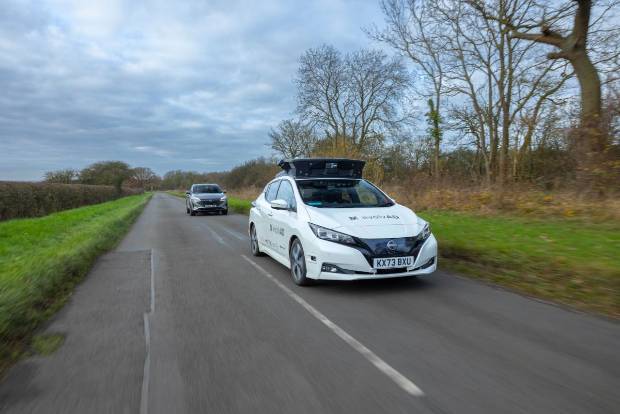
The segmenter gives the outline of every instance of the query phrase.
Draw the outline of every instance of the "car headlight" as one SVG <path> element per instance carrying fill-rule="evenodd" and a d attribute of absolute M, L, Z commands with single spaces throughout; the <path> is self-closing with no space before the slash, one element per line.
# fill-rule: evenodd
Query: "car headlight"
<path fill-rule="evenodd" d="M 192 196 L 193 197 L 190 197 L 191 200 L 195 202 L 200 202 L 201 200 L 200 198 Z"/>
<path fill-rule="evenodd" d="M 429 223 L 425 223 L 425 224 L 422 231 L 420 233 L 419 232 L 418 239 L 422 240 L 426 240 L 431 234 L 431 230 L 430 225 Z"/>
<path fill-rule="evenodd" d="M 227 197 L 226 196 L 222 196 L 219 201 L 222 202 L 227 200 Z"/>
<path fill-rule="evenodd" d="M 337 243 L 352 245 L 356 243 L 355 239 L 351 236 L 346 234 L 329 229 L 319 226 L 315 224 L 309 223 L 310 227 L 316 236 L 321 239 Z"/>

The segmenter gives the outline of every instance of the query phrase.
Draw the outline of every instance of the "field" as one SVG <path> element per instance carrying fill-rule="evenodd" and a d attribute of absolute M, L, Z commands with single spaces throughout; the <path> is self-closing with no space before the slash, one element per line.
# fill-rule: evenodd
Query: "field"
<path fill-rule="evenodd" d="M 598 221 L 558 216 L 546 218 L 511 214 L 486 214 L 441 210 L 424 210 L 416 212 L 432 224 L 433 232 L 439 241 L 441 261 L 439 267 L 452 269 L 471 277 L 487 281 L 533 296 L 585 310 L 620 318 L 620 224 L 613 220 Z M 235 198 L 239 211 L 249 210 L 251 201 Z M 248 191 L 243 196 L 248 197 Z"/>
<path fill-rule="evenodd" d="M 56 213 L 40 218 L 12 220 L 0 223 L 0 370 L 31 346 L 29 342 L 35 329 L 61 306 L 70 295 L 73 287 L 87 272 L 97 257 L 114 246 L 124 235 L 150 198 L 150 193 L 122 198 L 117 200 Z"/>

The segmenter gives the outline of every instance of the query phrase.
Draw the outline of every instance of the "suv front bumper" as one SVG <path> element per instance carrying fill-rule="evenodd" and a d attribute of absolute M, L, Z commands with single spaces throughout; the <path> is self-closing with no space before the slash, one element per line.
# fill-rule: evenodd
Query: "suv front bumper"
<path fill-rule="evenodd" d="M 194 202 L 191 202 L 191 207 L 193 211 L 198 212 L 220 211 L 224 211 L 228 210 L 228 206 L 227 201 L 223 201 L 225 202 L 221 202 L 218 204 L 198 205 Z"/>

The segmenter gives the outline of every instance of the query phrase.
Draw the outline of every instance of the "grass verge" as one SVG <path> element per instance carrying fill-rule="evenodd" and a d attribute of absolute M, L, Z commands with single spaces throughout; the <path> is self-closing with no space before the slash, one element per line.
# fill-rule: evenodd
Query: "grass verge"
<path fill-rule="evenodd" d="M 0 224 L 0 373 L 32 344 L 32 334 L 39 326 L 63 305 L 75 286 L 88 271 L 98 256 L 110 249 L 123 237 L 149 200 L 151 194 L 141 194 L 86 207 L 63 211 L 40 218 L 11 220 Z"/>
<path fill-rule="evenodd" d="M 241 214 L 249 214 L 251 207 L 251 201 L 229 196 L 227 196 L 228 200 L 229 211 Z M 181 198 L 185 198 L 185 193 L 180 191 L 166 191 L 167 193 Z"/>
<path fill-rule="evenodd" d="M 529 295 L 617 318 L 620 316 L 620 226 L 613 222 L 601 223 L 582 222 L 574 219 L 530 219 L 519 217 L 496 216 L 488 217 L 463 213 L 439 211 L 425 211 L 418 214 L 432 223 L 433 231 L 439 242 L 440 253 L 446 266 L 469 276 L 507 287 Z"/>
<path fill-rule="evenodd" d="M 620 225 L 615 221 L 593 222 L 570 218 L 535 219 L 515 216 L 483 216 L 478 214 L 428 210 L 420 212 L 420 216 L 429 221 L 438 240 L 442 265 L 468 276 L 497 284 L 525 294 L 620 319 Z M 228 197 L 235 202 L 235 211 L 247 214 L 251 207 L 250 200 Z"/>

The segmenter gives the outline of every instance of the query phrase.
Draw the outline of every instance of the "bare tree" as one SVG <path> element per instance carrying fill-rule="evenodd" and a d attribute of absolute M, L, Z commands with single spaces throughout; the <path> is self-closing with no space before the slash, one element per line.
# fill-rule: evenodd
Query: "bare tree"
<path fill-rule="evenodd" d="M 441 124 L 443 107 L 443 103 L 446 96 L 446 79 L 445 26 L 441 19 L 437 18 L 436 9 L 432 2 L 420 0 L 381 0 L 381 6 L 385 19 L 386 27 L 380 32 L 376 28 L 366 31 L 371 38 L 386 43 L 408 58 L 412 63 L 418 74 L 416 81 L 421 85 L 421 91 L 416 88 L 416 92 L 427 98 L 430 108 L 429 117 L 433 122 L 429 132 L 433 140 L 433 172 L 437 177 L 440 172 L 440 146 L 443 133 Z"/>
<path fill-rule="evenodd" d="M 279 123 L 275 130 L 273 127 L 269 133 L 271 141 L 271 148 L 281 155 L 285 158 L 295 158 L 303 156 L 308 156 L 312 150 L 317 140 L 311 127 L 299 120 L 288 119 Z"/>
<path fill-rule="evenodd" d="M 388 58 L 383 52 L 372 50 L 360 50 L 347 56 L 347 74 L 350 80 L 348 91 L 349 98 L 352 103 L 352 117 L 350 121 L 350 132 L 354 142 L 362 150 L 369 144 L 368 140 L 382 136 L 382 130 L 396 127 L 400 119 L 397 104 L 402 97 L 409 80 L 406 70 L 400 59 L 396 58 Z"/>
<path fill-rule="evenodd" d="M 44 178 L 46 182 L 52 183 L 56 183 L 69 184 L 77 182 L 79 175 L 79 171 L 72 169 L 63 169 L 59 170 L 51 171 L 45 173 Z"/>
<path fill-rule="evenodd" d="M 617 24 L 606 22 L 607 17 L 620 5 L 618 0 L 610 0 L 595 2 L 591 0 L 573 0 L 553 3 L 536 1 L 525 2 L 526 8 L 521 19 L 514 19 L 514 16 L 498 14 L 493 2 L 481 0 L 468 0 L 467 2 L 480 12 L 487 21 L 494 21 L 506 27 L 512 39 L 520 39 L 554 47 L 556 51 L 547 54 L 548 60 L 563 60 L 570 64 L 579 83 L 581 101 L 580 124 L 583 137 L 582 146 L 585 157 L 582 170 L 592 170 L 599 161 L 596 155 L 604 152 L 608 142 L 602 126 L 602 95 L 598 64 L 602 66 L 613 64 L 616 71 L 620 49 L 618 45 L 619 28 Z M 591 55 L 593 50 L 597 52 L 594 61 Z M 595 4 L 598 8 L 593 18 Z"/>
<path fill-rule="evenodd" d="M 500 0 L 493 2 L 493 11 L 503 19 L 493 20 L 487 19 L 478 9 L 469 7 L 468 2 L 456 0 L 446 1 L 435 4 L 436 15 L 444 21 L 445 52 L 449 57 L 449 64 L 444 65 L 447 91 L 457 96 L 457 100 L 467 102 L 454 109 L 451 113 L 467 125 L 466 130 L 475 132 L 476 145 L 484 161 L 487 181 L 497 180 L 501 183 L 505 182 L 510 174 L 511 143 L 516 141 L 523 131 L 518 128 L 518 122 L 526 113 L 530 113 L 530 120 L 535 125 L 539 112 L 531 109 L 542 104 L 561 88 L 570 75 L 563 72 L 563 63 L 547 61 L 531 43 L 521 41 L 510 36 L 510 29 L 503 21 L 521 21 L 527 18 L 527 10 L 534 0 Z"/>
<path fill-rule="evenodd" d="M 403 96 L 409 80 L 404 66 L 398 58 L 389 59 L 383 52 L 363 49 L 350 54 L 343 55 L 331 46 L 323 46 L 317 49 L 310 49 L 302 56 L 296 81 L 298 88 L 298 113 L 318 127 L 324 128 L 327 136 L 333 139 L 336 146 L 341 139 L 345 144 L 349 143 L 361 152 L 373 146 L 372 140 L 382 139 L 382 132 L 396 126 L 399 115 L 397 103 Z"/>
<path fill-rule="evenodd" d="M 152 169 L 145 167 L 136 167 L 131 170 L 131 175 L 129 181 L 130 186 L 140 188 L 148 189 L 152 190 L 154 185 L 157 184 L 160 179 L 153 171 Z"/>
<path fill-rule="evenodd" d="M 335 139 L 347 136 L 348 123 L 351 103 L 346 91 L 348 87 L 348 80 L 346 76 L 346 70 L 341 53 L 331 46 L 324 45 L 316 49 L 308 49 L 301 58 L 296 81 L 298 92 L 298 111 L 312 123 L 325 129 L 326 133 Z"/>

